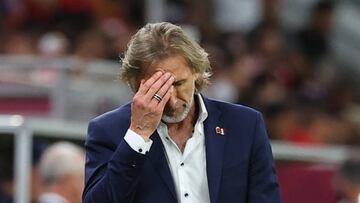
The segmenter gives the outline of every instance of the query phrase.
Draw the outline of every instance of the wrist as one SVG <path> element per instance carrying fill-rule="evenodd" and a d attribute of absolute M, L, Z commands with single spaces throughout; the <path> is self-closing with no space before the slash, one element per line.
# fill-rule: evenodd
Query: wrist
<path fill-rule="evenodd" d="M 139 127 L 130 126 L 130 128 L 128 128 L 140 136 L 146 141 L 144 142 L 148 142 L 150 139 L 150 137 L 152 133 L 150 132 L 148 132 L 139 128 Z"/>

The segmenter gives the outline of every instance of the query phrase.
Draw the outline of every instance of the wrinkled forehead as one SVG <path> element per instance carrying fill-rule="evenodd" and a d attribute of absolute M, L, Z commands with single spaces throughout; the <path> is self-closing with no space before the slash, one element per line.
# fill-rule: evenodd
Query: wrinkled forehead
<path fill-rule="evenodd" d="M 142 78 L 146 79 L 150 77 L 157 72 L 160 71 L 164 73 L 168 72 L 172 74 L 175 78 L 176 79 L 180 78 L 187 77 L 193 74 L 193 71 L 186 60 L 182 55 L 178 54 L 174 55 L 162 58 L 151 63 L 145 68 L 143 74 L 142 73 Z"/>

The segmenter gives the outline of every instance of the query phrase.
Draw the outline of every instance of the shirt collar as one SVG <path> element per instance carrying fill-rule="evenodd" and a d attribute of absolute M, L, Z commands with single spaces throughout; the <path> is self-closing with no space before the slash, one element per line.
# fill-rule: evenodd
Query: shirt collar
<path fill-rule="evenodd" d="M 198 121 L 196 122 L 204 122 L 204 120 L 208 117 L 208 113 L 202 97 L 200 94 L 196 94 L 194 95 L 198 97 L 198 102 L 199 112 Z"/>

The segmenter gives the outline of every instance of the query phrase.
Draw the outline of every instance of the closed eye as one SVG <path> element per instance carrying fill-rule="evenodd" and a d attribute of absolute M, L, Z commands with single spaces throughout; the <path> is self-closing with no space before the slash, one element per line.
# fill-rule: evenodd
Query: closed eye
<path fill-rule="evenodd" d="M 186 79 L 182 79 L 184 80 L 179 80 L 174 82 L 173 85 L 174 86 L 179 86 L 185 83 L 186 81 Z"/>

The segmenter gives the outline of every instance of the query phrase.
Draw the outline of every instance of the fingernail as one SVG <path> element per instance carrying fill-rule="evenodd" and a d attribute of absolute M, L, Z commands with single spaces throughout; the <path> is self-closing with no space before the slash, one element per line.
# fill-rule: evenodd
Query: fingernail
<path fill-rule="evenodd" d="M 165 75 L 165 76 L 169 78 L 171 75 L 171 74 L 167 72 Z"/>
<path fill-rule="evenodd" d="M 157 76 L 161 76 L 163 73 L 161 71 L 157 71 L 156 74 Z"/>

